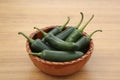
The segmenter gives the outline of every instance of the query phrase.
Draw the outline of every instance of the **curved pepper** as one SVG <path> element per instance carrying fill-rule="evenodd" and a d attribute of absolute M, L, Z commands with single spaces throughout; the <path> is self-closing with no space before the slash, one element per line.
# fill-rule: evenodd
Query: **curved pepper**
<path fill-rule="evenodd" d="M 76 50 L 78 46 L 74 43 L 72 42 L 66 42 L 58 38 L 52 34 L 48 34 L 42 30 L 40 30 L 43 34 L 45 36 L 45 40 L 53 47 L 59 50 L 64 50 L 62 51 L 69 50 Z"/>
<path fill-rule="evenodd" d="M 79 51 L 60 51 L 46 50 L 41 51 L 43 52 L 37 53 L 28 53 L 31 55 L 37 56 L 41 58 L 49 61 L 60 62 L 64 62 L 74 60 L 83 56 L 85 54 Z"/>
<path fill-rule="evenodd" d="M 47 50 L 51 49 L 52 49 L 52 48 L 43 43 L 40 39 L 32 40 L 34 39 L 30 38 L 27 36 L 22 32 L 18 32 L 19 35 L 23 35 L 30 43 L 31 50 L 34 52 L 39 52 L 45 49 L 49 49 Z"/>
<path fill-rule="evenodd" d="M 70 19 L 70 17 L 67 17 L 67 22 L 66 20 L 65 24 L 62 25 L 62 26 L 54 28 L 50 31 L 47 33 L 51 33 L 55 35 L 56 34 L 62 31 L 67 24 L 69 23 Z"/>
<path fill-rule="evenodd" d="M 75 29 L 68 37 L 65 41 L 72 42 L 76 42 L 81 36 L 82 38 L 82 33 L 83 31 L 93 18 L 94 16 L 93 14 L 92 17 L 84 24 L 86 25 L 82 25 L 84 26 L 80 29 Z M 79 26 L 79 25 L 78 24 L 78 26 Z"/>
<path fill-rule="evenodd" d="M 66 28 L 66 26 L 69 22 L 70 21 L 70 17 L 67 17 L 67 20 L 65 24 L 59 27 L 56 27 L 52 29 L 52 30 L 47 33 L 52 34 L 54 34 L 55 35 L 62 31 L 64 28 L 65 26 Z M 35 27 L 33 28 L 39 30 L 39 28 Z M 43 43 L 44 42 L 44 38 L 42 38 Z"/>
<path fill-rule="evenodd" d="M 58 37 L 60 39 L 65 40 L 74 29 L 75 31 L 75 27 L 66 27 L 68 28 L 63 31 L 57 34 L 56 37 Z"/>
<path fill-rule="evenodd" d="M 78 50 L 83 51 L 86 49 L 87 49 L 88 45 L 89 46 L 91 38 L 92 37 L 94 33 L 98 32 L 102 32 L 102 30 L 97 30 L 93 31 L 90 35 L 86 36 L 84 36 L 77 41 L 76 43 L 78 46 Z"/>
<path fill-rule="evenodd" d="M 76 27 L 69 27 L 63 31 L 57 34 L 56 37 L 61 38 L 59 39 L 65 40 L 71 33 L 77 29 L 78 29 L 81 24 L 83 20 L 83 16 L 84 17 L 82 12 L 80 12 L 80 13 L 82 17 L 80 21 Z"/>

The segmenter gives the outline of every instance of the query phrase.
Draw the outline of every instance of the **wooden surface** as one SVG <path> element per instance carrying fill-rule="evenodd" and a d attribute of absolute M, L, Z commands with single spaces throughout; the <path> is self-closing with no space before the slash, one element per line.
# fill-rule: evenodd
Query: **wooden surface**
<path fill-rule="evenodd" d="M 0 80 L 120 80 L 120 0 L 0 0 Z M 101 29 L 104 31 L 101 33 L 97 33 L 97 34 L 93 36 L 95 47 L 93 54 L 91 58 L 88 62 L 82 69 L 81 71 L 70 76 L 60 77 L 51 76 L 44 73 L 40 71 L 34 66 L 29 58 L 25 49 L 25 45 L 26 39 L 21 36 L 18 35 L 17 32 L 21 31 L 27 34 L 28 36 L 31 32 L 35 31 L 32 27 L 37 26 L 40 28 L 52 25 L 63 24 L 66 20 L 68 15 L 72 18 L 69 24 L 74 26 L 78 23 L 80 18 L 80 14 L 78 14 L 82 11 L 84 13 L 85 17 L 83 24 L 90 18 L 93 13 L 95 16 L 93 20 L 88 26 L 85 30 L 89 33 L 96 29 Z"/>

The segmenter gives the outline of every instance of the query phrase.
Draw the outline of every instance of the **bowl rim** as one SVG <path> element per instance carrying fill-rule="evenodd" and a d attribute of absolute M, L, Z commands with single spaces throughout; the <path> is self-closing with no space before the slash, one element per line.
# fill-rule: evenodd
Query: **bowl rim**
<path fill-rule="evenodd" d="M 85 53 L 86 54 L 81 57 L 77 59 L 71 61 L 63 62 L 55 62 L 42 59 L 36 56 L 30 55 L 28 54 L 31 58 L 38 61 L 39 62 L 40 62 L 51 65 L 68 65 L 76 63 L 82 61 L 86 58 L 92 54 L 94 47 L 93 39 L 92 38 L 90 42 L 90 46 L 89 50 Z M 29 45 L 29 41 L 27 39 L 26 44 L 26 50 L 28 53 L 32 52 Z M 33 32 L 28 36 L 32 38 L 33 38 L 35 34 L 39 33 L 39 31 L 35 31 Z M 40 29 L 45 30 L 59 26 L 57 25 L 55 26 L 50 26 L 42 28 Z M 86 34 L 88 33 L 84 32 L 85 35 L 88 35 Z M 67 27 L 69 27 L 68 25 Z"/>

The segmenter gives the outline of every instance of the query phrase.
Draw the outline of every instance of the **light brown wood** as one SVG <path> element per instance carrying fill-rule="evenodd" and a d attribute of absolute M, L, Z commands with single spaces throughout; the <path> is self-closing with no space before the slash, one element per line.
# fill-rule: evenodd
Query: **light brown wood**
<path fill-rule="evenodd" d="M 120 1 L 118 0 L 0 0 L 0 80 L 120 80 Z M 69 76 L 63 77 L 58 77 L 47 75 L 40 71 L 34 66 L 29 58 L 25 49 L 25 44 L 26 40 L 22 37 L 18 35 L 17 36 L 17 32 L 21 31 L 27 34 L 28 36 L 31 32 L 35 31 L 32 27 L 37 26 L 40 28 L 52 25 L 63 24 L 66 20 L 68 15 L 72 18 L 69 24 L 74 26 L 78 23 L 80 18 L 80 14 L 78 14 L 82 11 L 83 12 L 85 16 L 84 23 L 90 18 L 93 13 L 95 16 L 93 20 L 88 26 L 85 30 L 89 33 L 96 29 L 101 29 L 104 31 L 101 33 L 97 33 L 97 34 L 93 36 L 95 47 L 93 54 L 91 58 L 88 62 L 82 69 L 82 70 L 75 74 Z"/>

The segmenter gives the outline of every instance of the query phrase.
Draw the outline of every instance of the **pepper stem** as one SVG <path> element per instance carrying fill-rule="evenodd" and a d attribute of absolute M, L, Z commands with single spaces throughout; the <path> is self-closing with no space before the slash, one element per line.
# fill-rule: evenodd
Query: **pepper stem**
<path fill-rule="evenodd" d="M 67 17 L 67 19 L 68 19 L 66 23 L 60 27 L 61 30 L 69 23 L 70 19 L 70 17 Z"/>
<path fill-rule="evenodd" d="M 35 41 L 31 38 L 30 38 L 22 32 L 18 32 L 19 35 L 22 35 L 31 43 Z"/>
<path fill-rule="evenodd" d="M 45 37 L 47 34 L 46 32 L 36 27 L 33 28 L 36 29 L 41 32 Z"/>
<path fill-rule="evenodd" d="M 102 32 L 102 30 L 96 30 L 92 32 L 88 37 L 90 39 L 93 35 L 94 33 L 98 32 Z"/>
<path fill-rule="evenodd" d="M 78 29 L 83 21 L 84 16 L 82 12 L 80 12 L 81 16 L 81 17 L 80 21 L 76 27 L 76 29 Z"/>
<path fill-rule="evenodd" d="M 84 24 L 86 25 L 82 25 L 84 26 L 80 29 L 80 32 L 84 32 L 83 31 L 93 18 L 94 16 L 93 14 L 90 19 Z"/>
<path fill-rule="evenodd" d="M 41 57 L 41 54 L 43 53 L 34 53 L 30 52 L 29 55 L 31 55 Z"/>

